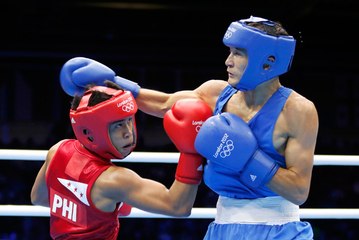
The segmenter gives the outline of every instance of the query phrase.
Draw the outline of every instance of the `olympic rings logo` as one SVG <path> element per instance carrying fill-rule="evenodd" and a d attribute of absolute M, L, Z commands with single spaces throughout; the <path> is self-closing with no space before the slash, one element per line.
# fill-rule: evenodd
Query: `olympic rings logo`
<path fill-rule="evenodd" d="M 134 110 L 134 103 L 132 102 L 130 102 L 122 106 L 122 110 L 125 112 L 130 112 Z"/>
<path fill-rule="evenodd" d="M 225 142 L 225 146 L 223 147 L 221 153 L 220 151 L 220 156 L 223 158 L 230 156 L 231 153 L 234 148 L 234 145 L 232 140 L 228 140 Z"/>
<path fill-rule="evenodd" d="M 229 39 L 231 37 L 233 33 L 231 31 L 227 31 L 224 36 L 225 39 Z"/>

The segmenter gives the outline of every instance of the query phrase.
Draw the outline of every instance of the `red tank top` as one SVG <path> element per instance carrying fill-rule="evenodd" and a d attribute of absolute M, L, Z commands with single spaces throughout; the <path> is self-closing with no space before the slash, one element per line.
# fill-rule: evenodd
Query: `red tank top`
<path fill-rule="evenodd" d="M 50 234 L 53 239 L 117 239 L 120 225 L 118 217 L 119 211 L 118 206 L 114 212 L 104 212 L 96 208 L 91 199 L 91 190 L 95 181 L 101 173 L 113 165 L 111 161 L 107 161 L 95 156 L 81 146 L 78 140 L 65 140 L 60 146 L 54 156 L 47 170 L 46 176 L 47 186 L 49 191 L 50 209 Z"/>

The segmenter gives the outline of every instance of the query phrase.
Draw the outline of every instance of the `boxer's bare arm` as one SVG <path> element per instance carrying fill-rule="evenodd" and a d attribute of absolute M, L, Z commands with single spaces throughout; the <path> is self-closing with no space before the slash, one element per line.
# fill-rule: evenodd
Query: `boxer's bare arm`
<path fill-rule="evenodd" d="M 31 193 L 31 200 L 32 204 L 37 205 L 39 205 L 47 207 L 49 206 L 48 191 L 46 183 L 46 172 L 49 164 L 62 141 L 60 141 L 49 149 L 44 163 L 40 169 L 38 173 L 32 188 Z"/>
<path fill-rule="evenodd" d="M 140 110 L 148 114 L 158 117 L 162 118 L 165 113 L 169 110 L 174 103 L 180 99 L 189 98 L 194 98 L 201 99 L 207 103 L 213 110 L 215 106 L 216 101 L 220 93 L 224 87 L 228 85 L 227 81 L 217 80 L 209 80 L 200 85 L 199 87 L 193 90 L 188 90 L 180 91 L 173 93 L 166 93 L 154 90 L 143 88 L 141 88 L 137 97 L 136 100 Z"/>
<path fill-rule="evenodd" d="M 319 123 L 316 109 L 313 103 L 302 97 L 297 94 L 293 97 L 292 95 L 284 109 L 285 121 L 288 127 L 288 133 L 289 137 L 287 142 L 285 151 L 286 167 L 279 169 L 277 173 L 269 185 L 271 189 L 280 195 L 294 203 L 300 205 L 305 202 L 309 194 L 315 149 Z"/>
<path fill-rule="evenodd" d="M 198 188 L 198 185 L 185 184 L 174 180 L 174 182 L 170 189 L 158 182 L 145 178 L 140 177 L 137 173 L 129 169 L 121 167 L 111 167 L 102 173 L 96 181 L 91 193 L 92 198 L 97 208 L 101 209 L 104 211 L 114 211 L 117 202 L 125 202 L 134 207 L 147 211 L 163 214 L 167 214 L 177 216 L 183 216 L 188 215 L 188 211 L 192 208 Z"/>

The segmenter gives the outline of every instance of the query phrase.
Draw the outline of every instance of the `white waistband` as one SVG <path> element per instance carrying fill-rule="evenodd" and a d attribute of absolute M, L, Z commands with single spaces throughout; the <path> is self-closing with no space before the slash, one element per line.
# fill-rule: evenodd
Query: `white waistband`
<path fill-rule="evenodd" d="M 236 199 L 220 196 L 217 202 L 217 213 L 215 218 L 215 222 L 221 224 L 236 223 L 276 225 L 300 220 L 299 213 L 299 206 L 294 204 L 283 198 L 279 196 L 277 197 L 270 197 L 254 199 Z"/>

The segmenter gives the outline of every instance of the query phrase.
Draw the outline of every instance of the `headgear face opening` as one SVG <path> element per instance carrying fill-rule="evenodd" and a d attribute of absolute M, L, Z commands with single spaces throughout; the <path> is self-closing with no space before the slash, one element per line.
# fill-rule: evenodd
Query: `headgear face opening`
<path fill-rule="evenodd" d="M 226 46 L 244 49 L 247 51 L 248 57 L 248 63 L 238 84 L 234 87 L 242 91 L 246 91 L 255 89 L 260 84 L 282 74 L 287 72 L 290 68 L 294 55 L 296 40 L 291 36 L 275 36 L 269 35 L 263 31 L 253 27 L 248 26 L 246 22 L 265 22 L 269 25 L 273 25 L 275 23 L 266 19 L 251 16 L 249 19 L 244 19 L 237 21 L 231 23 L 226 32 L 223 38 L 223 42 Z"/>
<path fill-rule="evenodd" d="M 101 86 L 91 87 L 88 91 L 87 90 L 84 94 L 77 109 L 75 110 L 70 110 L 70 117 L 73 130 L 77 139 L 89 150 L 104 158 L 111 159 L 115 158 L 122 159 L 125 157 L 113 146 L 109 133 L 109 127 L 111 123 L 133 116 L 133 125 L 134 143 L 136 143 L 137 135 L 136 125 L 134 116 L 138 108 L 135 100 L 131 93 L 127 91 L 119 90 Z M 94 90 L 103 92 L 113 96 L 109 99 L 92 106 L 87 106 L 91 95 Z M 130 152 L 134 149 L 136 144 L 134 144 Z"/>

